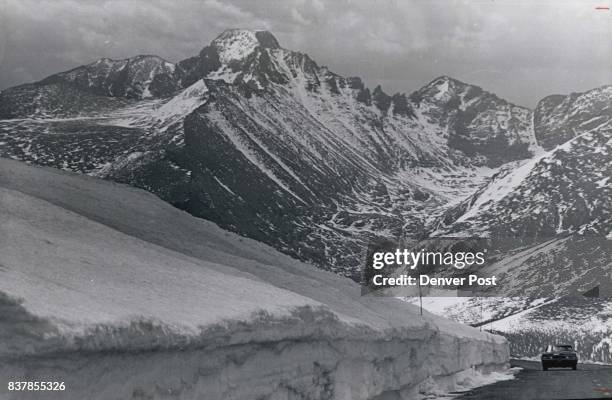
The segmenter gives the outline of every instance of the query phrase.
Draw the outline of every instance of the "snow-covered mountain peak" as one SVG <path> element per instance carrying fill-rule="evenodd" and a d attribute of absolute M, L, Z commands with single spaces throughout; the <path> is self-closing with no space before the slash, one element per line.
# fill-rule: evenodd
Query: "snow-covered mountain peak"
<path fill-rule="evenodd" d="M 464 110 L 477 101 L 482 96 L 491 97 L 500 100 L 493 94 L 485 91 L 480 87 L 463 82 L 445 75 L 436 78 L 413 94 L 413 98 L 418 103 L 426 104 L 443 105 L 447 104 L 451 108 L 456 108 Z"/>
<path fill-rule="evenodd" d="M 270 48 L 281 48 L 275 37 L 269 31 L 258 31 L 243 29 L 231 29 L 225 31 L 211 42 L 211 46 L 215 48 L 218 52 L 220 61 L 225 65 L 234 61 L 241 61 L 248 57 L 257 47 Z"/>
<path fill-rule="evenodd" d="M 467 84 L 455 79 L 445 75 L 435 78 L 418 91 L 424 95 L 429 95 L 433 96 L 437 98 L 441 98 L 445 96 L 451 96 L 461 92 L 471 87 L 476 87 L 473 85 Z"/>

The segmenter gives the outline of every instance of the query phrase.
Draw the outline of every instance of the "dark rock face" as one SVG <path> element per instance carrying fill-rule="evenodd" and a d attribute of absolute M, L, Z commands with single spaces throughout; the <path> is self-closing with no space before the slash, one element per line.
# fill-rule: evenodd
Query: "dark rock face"
<path fill-rule="evenodd" d="M 213 47 L 207 46 L 201 50 L 198 56 L 193 57 L 180 61 L 177 65 L 180 71 L 182 71 L 182 87 L 188 87 L 203 77 L 214 71 L 218 70 L 221 66 L 217 50 Z"/>
<path fill-rule="evenodd" d="M 255 35 L 260 45 L 265 48 L 269 48 L 276 49 L 280 48 L 280 45 L 276 38 L 269 32 L 267 31 L 256 31 Z"/>
<path fill-rule="evenodd" d="M 372 98 L 373 102 L 382 112 L 386 114 L 390 106 L 391 106 L 392 98 L 382 91 L 381 85 L 377 85 L 372 94 Z"/>
<path fill-rule="evenodd" d="M 415 118 L 414 110 L 408 99 L 406 95 L 398 93 L 392 96 L 393 112 L 394 114 L 409 117 Z"/>
<path fill-rule="evenodd" d="M 190 196 L 184 208 L 194 215 L 214 221 L 227 228 L 264 242 L 280 245 L 279 241 L 287 240 L 287 235 L 293 235 L 295 240 L 304 240 L 302 232 L 296 228 L 295 223 L 306 214 L 304 210 L 314 199 L 308 197 L 308 193 L 294 185 L 284 191 L 280 190 L 278 186 L 269 176 L 252 164 L 247 155 L 236 148 L 228 137 L 221 133 L 218 125 L 206 118 L 206 113 L 213 111 L 207 107 L 214 107 L 214 112 L 222 112 L 225 118 L 231 118 L 236 109 L 228 102 L 219 107 L 218 103 L 203 107 L 185 119 L 185 153 L 189 160 L 189 165 L 192 175 L 189 185 Z M 238 131 L 239 139 L 245 141 L 244 145 L 252 148 L 255 144 L 247 135 Z M 273 160 L 263 158 L 261 162 L 274 169 Z M 279 170 L 275 169 L 275 174 L 281 174 Z M 299 194 L 290 189 L 300 190 Z"/>
<path fill-rule="evenodd" d="M 607 127 L 612 119 L 612 86 L 605 86 L 582 93 L 573 93 L 567 96 L 559 95 L 548 96 L 538 103 L 534 112 L 534 131 L 539 144 L 545 149 L 550 150 L 556 146 L 564 143 L 576 136 L 593 129 Z"/>

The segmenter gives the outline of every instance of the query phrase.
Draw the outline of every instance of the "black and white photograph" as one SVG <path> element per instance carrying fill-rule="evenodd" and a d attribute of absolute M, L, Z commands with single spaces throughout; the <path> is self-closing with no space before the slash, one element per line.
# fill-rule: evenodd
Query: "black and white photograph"
<path fill-rule="evenodd" d="M 0 0 L 0 400 L 497 400 L 612 399 L 612 0 Z"/>

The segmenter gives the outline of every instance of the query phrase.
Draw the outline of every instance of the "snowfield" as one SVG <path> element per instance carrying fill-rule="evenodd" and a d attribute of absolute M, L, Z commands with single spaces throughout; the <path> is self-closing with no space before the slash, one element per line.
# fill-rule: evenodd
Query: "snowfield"
<path fill-rule="evenodd" d="M 395 299 L 361 297 L 359 287 L 351 281 L 294 260 L 265 245 L 228 232 L 207 221 L 196 219 L 141 190 L 63 171 L 33 167 L 0 158 L 0 398 L 7 399 L 40 398 L 37 392 L 6 392 L 7 381 L 65 381 L 66 392 L 46 393 L 44 398 L 67 399 L 342 399 L 419 398 L 441 390 L 452 390 L 503 376 L 509 357 L 508 343 L 502 338 L 438 317 Z"/>

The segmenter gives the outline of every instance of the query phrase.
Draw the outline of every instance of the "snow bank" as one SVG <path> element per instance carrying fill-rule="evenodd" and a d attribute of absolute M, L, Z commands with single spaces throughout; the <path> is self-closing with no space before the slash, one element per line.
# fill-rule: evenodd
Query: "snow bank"
<path fill-rule="evenodd" d="M 522 368 L 514 367 L 502 372 L 496 371 L 488 373 L 476 368 L 462 371 L 445 378 L 436 380 L 429 379 L 419 385 L 419 397 L 424 399 L 439 400 L 453 399 L 460 393 L 468 391 L 474 388 L 491 384 L 502 381 L 510 380 L 514 379 L 516 373 L 520 372 Z M 453 392 L 453 396 L 448 394 Z"/>
<path fill-rule="evenodd" d="M 342 399 L 415 398 L 425 383 L 455 379 L 461 371 L 497 371 L 505 368 L 509 355 L 506 340 L 430 314 L 420 316 L 416 307 L 394 299 L 361 297 L 359 287 L 349 280 L 305 265 L 257 242 L 226 232 L 209 222 L 193 218 L 145 192 L 125 186 L 55 170 L 36 168 L 8 160 L 0 160 L 0 389 L 10 380 L 65 381 L 66 392 L 45 394 L 50 398 L 73 399 L 302 399 Z M 2 393 L 3 399 L 35 397 L 34 393 Z"/>

